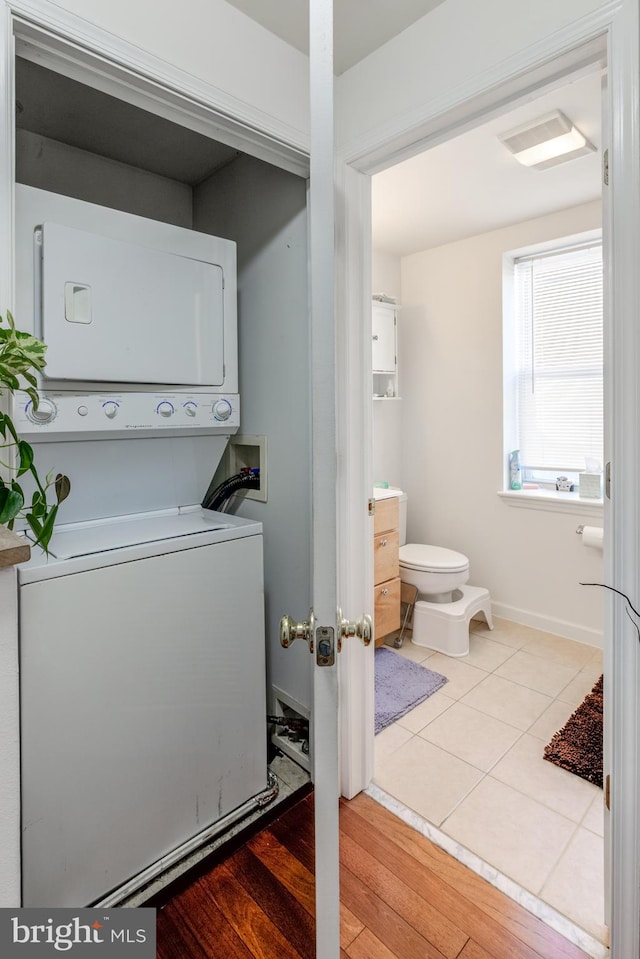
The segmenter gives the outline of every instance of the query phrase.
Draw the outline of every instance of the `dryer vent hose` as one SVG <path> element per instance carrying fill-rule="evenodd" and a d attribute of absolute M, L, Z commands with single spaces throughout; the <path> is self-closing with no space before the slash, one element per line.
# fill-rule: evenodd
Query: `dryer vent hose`
<path fill-rule="evenodd" d="M 248 468 L 243 468 L 239 473 L 225 480 L 209 494 L 205 498 L 201 504 L 203 508 L 213 510 L 220 510 L 226 501 L 239 490 L 245 488 L 259 488 L 260 484 L 260 470 L 257 468 L 252 469 Z"/>

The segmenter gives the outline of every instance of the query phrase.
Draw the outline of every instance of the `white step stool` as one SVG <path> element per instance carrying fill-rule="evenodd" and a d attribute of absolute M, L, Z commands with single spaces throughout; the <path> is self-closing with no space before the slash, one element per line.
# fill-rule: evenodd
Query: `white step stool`
<path fill-rule="evenodd" d="M 412 642 L 417 646 L 429 648 L 453 657 L 459 657 L 467 655 L 469 651 L 469 622 L 476 613 L 482 612 L 489 628 L 493 629 L 489 589 L 465 585 L 454 590 L 454 601 L 449 603 L 434 603 L 421 600 L 415 603 L 413 611 L 413 623 Z"/>

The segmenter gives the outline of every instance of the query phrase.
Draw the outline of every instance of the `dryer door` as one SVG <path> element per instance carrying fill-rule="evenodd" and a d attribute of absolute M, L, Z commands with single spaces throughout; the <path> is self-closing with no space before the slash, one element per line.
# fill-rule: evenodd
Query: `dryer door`
<path fill-rule="evenodd" d="M 221 386 L 224 380 L 223 331 L 223 271 L 220 265 L 127 242 L 46 221 L 42 229 L 42 337 L 47 344 L 47 379 L 95 382 L 186 384 L 197 386 Z"/>

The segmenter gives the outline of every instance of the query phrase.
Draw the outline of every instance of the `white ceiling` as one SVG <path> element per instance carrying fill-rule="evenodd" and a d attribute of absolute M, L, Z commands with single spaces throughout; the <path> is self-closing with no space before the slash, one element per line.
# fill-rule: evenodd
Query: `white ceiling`
<path fill-rule="evenodd" d="M 436 7 L 445 0 L 334 0 L 334 70 L 338 76 Z M 308 14 L 309 0 L 226 0 L 233 6 L 300 51 L 308 53 L 309 18 Z"/>
<path fill-rule="evenodd" d="M 577 79 L 486 124 L 384 171 L 373 178 L 372 200 L 373 216 L 373 245 L 375 249 L 401 256 L 547 214 L 598 198 L 601 193 L 601 75 L 599 71 Z M 561 110 L 598 149 L 595 153 L 543 170 L 526 168 L 517 162 L 496 137 L 523 123 L 534 120 L 556 109 Z"/>

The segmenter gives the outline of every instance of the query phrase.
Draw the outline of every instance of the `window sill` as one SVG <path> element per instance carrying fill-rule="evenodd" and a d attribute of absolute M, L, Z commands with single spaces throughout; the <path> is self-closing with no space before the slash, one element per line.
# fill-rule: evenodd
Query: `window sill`
<path fill-rule="evenodd" d="M 594 499 L 580 498 L 578 493 L 562 492 L 544 489 L 516 490 L 498 491 L 498 495 L 507 505 L 523 508 L 570 513 L 602 518 L 603 506 L 603 499 Z"/>

